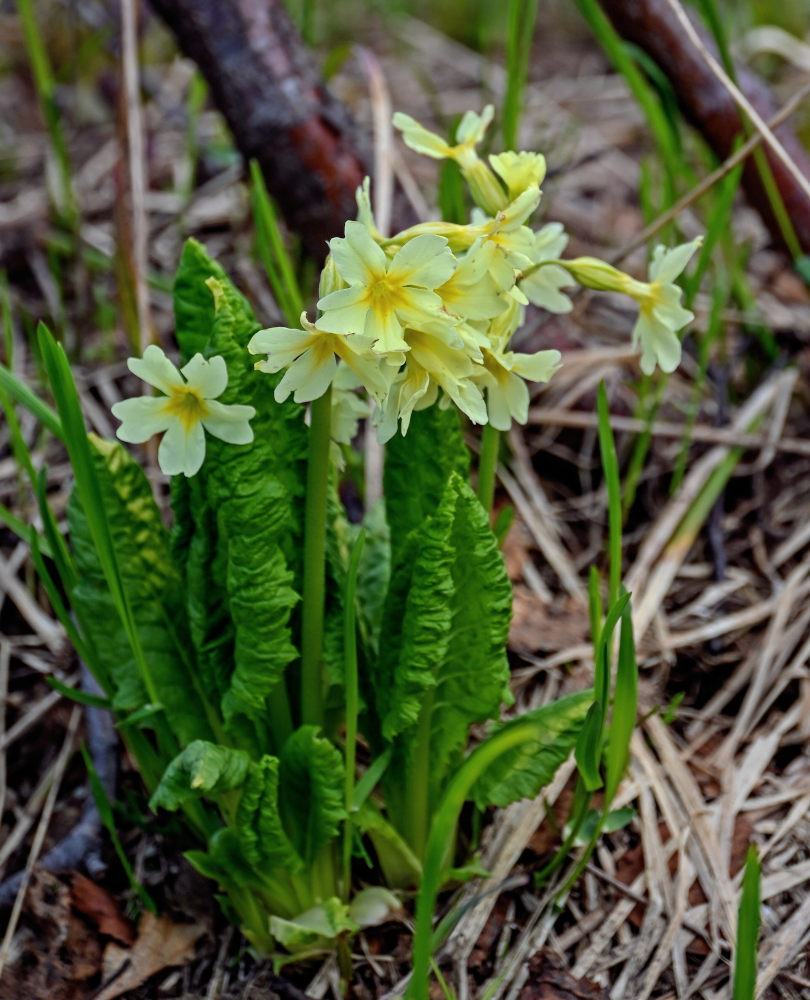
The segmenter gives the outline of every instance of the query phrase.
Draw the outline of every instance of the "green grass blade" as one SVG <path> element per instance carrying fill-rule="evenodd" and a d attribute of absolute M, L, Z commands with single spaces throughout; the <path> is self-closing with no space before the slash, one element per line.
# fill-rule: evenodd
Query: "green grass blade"
<path fill-rule="evenodd" d="M 529 59 L 536 20 L 538 4 L 536 0 L 510 0 L 508 15 L 507 56 L 507 82 L 502 115 L 502 124 L 504 147 L 508 150 L 516 150 L 523 95 L 528 74 Z"/>
<path fill-rule="evenodd" d="M 45 680 L 48 685 L 68 699 L 82 705 L 108 710 L 112 709 L 111 702 L 106 697 L 89 693 L 79 688 L 75 688 L 65 684 L 57 678 L 53 676 L 46 676 Z"/>
<path fill-rule="evenodd" d="M 742 891 L 738 915 L 737 941 L 734 971 L 733 1000 L 754 1000 L 756 992 L 757 953 L 760 919 L 760 884 L 761 868 L 755 846 L 750 845 L 747 853 L 742 885 Z"/>
<path fill-rule="evenodd" d="M 586 791 L 592 792 L 601 787 L 603 783 L 600 773 L 600 768 L 603 726 L 602 721 L 602 707 L 598 700 L 591 705 L 575 749 L 575 758 L 580 775 Z"/>
<path fill-rule="evenodd" d="M 70 163 L 55 98 L 55 82 L 38 24 L 33 0 L 15 0 L 22 27 L 26 49 L 38 97 L 58 166 L 63 204 L 57 207 L 64 213 L 64 220 L 72 230 L 77 224 L 78 214 L 72 184 Z"/>
<path fill-rule="evenodd" d="M 44 426 L 60 440 L 65 441 L 64 431 L 58 415 L 40 399 L 4 365 L 0 362 L 0 389 L 4 390 L 30 411 L 40 422 Z"/>
<path fill-rule="evenodd" d="M 32 527 L 29 532 L 29 543 L 32 560 L 40 580 L 45 590 L 54 612 L 64 628 L 69 639 L 80 658 L 87 663 L 89 658 L 84 642 L 77 629 L 53 579 L 43 559 L 39 543 L 39 537 Z"/>
<path fill-rule="evenodd" d="M 605 811 L 606 815 L 624 773 L 629 757 L 629 747 L 636 721 L 638 684 L 638 673 L 635 652 L 631 607 L 628 603 L 623 611 L 622 616 L 613 709 L 606 752 Z"/>
<path fill-rule="evenodd" d="M 69 595 L 77 581 L 77 574 L 73 558 L 61 533 L 47 500 L 47 470 L 44 466 L 34 484 L 38 501 L 40 513 L 43 522 L 44 538 L 40 540 L 40 548 L 43 554 L 55 561 L 58 574 L 65 590 Z"/>
<path fill-rule="evenodd" d="M 595 649 L 598 644 L 603 614 L 603 604 L 601 596 L 601 582 L 599 572 L 595 566 L 591 566 L 589 573 L 588 589 L 589 603 L 589 618 L 592 643 Z"/>
<path fill-rule="evenodd" d="M 783 238 L 794 260 L 801 257 L 802 251 L 796 232 L 767 158 L 761 146 L 755 149 L 752 155 Z M 736 71 L 731 55 L 722 18 L 714 0 L 698 0 L 698 5 L 716 44 L 725 72 L 733 82 L 737 82 Z M 745 112 L 741 110 L 741 119 L 746 137 L 752 135 L 753 127 Z"/>
<path fill-rule="evenodd" d="M 250 164 L 252 184 L 252 197 L 258 249 L 275 296 L 288 324 L 297 329 L 304 306 L 303 299 L 294 274 L 293 266 L 281 235 L 275 210 L 268 194 L 260 167 L 253 159 Z"/>
<path fill-rule="evenodd" d="M 89 779 L 92 794 L 103 824 L 110 836 L 112 843 L 132 890 L 139 898 L 143 906 L 152 912 L 157 914 L 157 907 L 146 890 L 137 880 L 122 845 L 116 828 L 112 806 L 85 745 L 83 743 L 81 748 Z"/>
<path fill-rule="evenodd" d="M 634 97 L 646 116 L 662 155 L 667 173 L 671 172 L 682 160 L 673 131 L 673 127 L 663 111 L 657 95 L 651 88 L 634 62 L 625 44 L 610 23 L 597 0 L 577 0 L 577 6 L 613 65 L 624 77 Z"/>
<path fill-rule="evenodd" d="M 24 542 L 28 543 L 30 539 L 30 526 L 16 516 L 6 507 L 0 503 L 0 523 L 4 524 L 11 531 Z M 47 557 L 52 557 L 52 553 L 49 546 L 45 540 L 41 540 L 40 547 L 43 554 Z"/>
<path fill-rule="evenodd" d="M 600 631 L 599 640 L 595 647 L 594 660 L 594 683 L 595 697 L 603 705 L 602 712 L 603 724 L 606 716 L 610 687 L 610 646 L 614 630 L 620 619 L 630 599 L 630 595 L 624 592 L 609 610 L 604 625 Z"/>

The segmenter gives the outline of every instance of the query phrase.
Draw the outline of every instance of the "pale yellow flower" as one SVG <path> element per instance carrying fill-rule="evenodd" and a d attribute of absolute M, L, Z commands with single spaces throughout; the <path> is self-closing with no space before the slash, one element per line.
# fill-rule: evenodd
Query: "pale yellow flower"
<path fill-rule="evenodd" d="M 534 186 L 539 187 L 546 175 L 546 164 L 545 157 L 541 154 L 530 152 L 518 152 L 506 151 L 499 154 L 490 154 L 489 161 L 492 168 L 505 184 L 509 201 L 513 201 L 527 189 Z"/>
<path fill-rule="evenodd" d="M 568 239 L 560 223 L 549 223 L 536 233 L 531 254 L 532 264 L 519 281 L 519 286 L 530 302 L 554 313 L 565 313 L 572 309 L 571 299 L 560 290 L 575 284 L 568 272 L 558 264 L 545 262 L 556 261 L 561 255 L 567 243 Z"/>
<path fill-rule="evenodd" d="M 375 353 L 401 352 L 409 349 L 402 335 L 406 325 L 419 325 L 426 320 L 444 320 L 451 324 L 456 321 L 444 311 L 442 300 L 433 290 L 449 279 L 455 268 L 454 259 L 443 237 L 430 234 L 419 235 L 403 245 L 389 259 L 361 222 L 347 222 L 344 237 L 330 240 L 330 251 L 338 272 L 349 287 L 329 293 L 317 302 L 322 314 L 317 324 L 320 330 L 337 334 L 360 334 L 370 338 Z"/>
<path fill-rule="evenodd" d="M 513 419 L 524 425 L 528 417 L 529 393 L 525 380 L 537 382 L 547 382 L 560 367 L 561 356 L 558 350 L 546 350 L 531 354 L 516 353 L 508 350 L 501 351 L 494 344 L 492 349 L 484 349 L 484 372 L 475 379 L 487 388 L 487 401 L 488 422 L 499 431 L 509 431 Z"/>
<path fill-rule="evenodd" d="M 481 115 L 471 111 L 465 113 L 456 131 L 456 144 L 450 144 L 436 134 L 431 132 L 408 115 L 398 112 L 392 117 L 394 126 L 402 131 L 403 139 L 408 146 L 418 152 L 437 159 L 447 158 L 456 162 L 469 186 L 474 199 L 489 215 L 494 215 L 508 203 L 509 198 L 501 184 L 477 154 L 476 147 L 483 137 L 493 117 L 493 105 L 487 105 Z"/>
<path fill-rule="evenodd" d="M 652 374 L 656 364 L 666 373 L 674 371 L 681 359 L 681 344 L 676 332 L 694 319 L 694 314 L 681 305 L 682 289 L 674 283 L 702 242 L 702 236 L 688 243 L 671 249 L 659 246 L 655 249 L 649 269 L 650 283 L 636 294 L 629 292 L 640 303 L 640 312 L 632 334 L 633 346 L 641 344 L 642 352 L 640 365 L 645 374 Z"/>
<path fill-rule="evenodd" d="M 112 407 L 112 414 L 122 422 L 117 431 L 118 438 L 129 443 L 141 443 L 158 433 L 165 432 L 158 450 L 158 462 L 164 474 L 192 476 L 201 468 L 205 455 L 205 431 L 222 440 L 234 444 L 247 444 L 253 440 L 253 432 L 248 421 L 255 416 L 255 409 L 248 405 L 220 403 L 217 399 L 227 388 L 228 375 L 224 357 L 215 356 L 207 360 L 198 353 L 179 371 L 157 345 L 149 345 L 141 359 L 129 358 L 128 363 L 129 370 L 165 395 L 145 396 L 121 401 Z"/>
<path fill-rule="evenodd" d="M 635 347 L 640 343 L 642 348 L 641 367 L 645 374 L 652 374 L 657 363 L 662 371 L 669 373 L 675 370 L 681 358 L 681 345 L 677 332 L 694 319 L 694 314 L 681 305 L 682 289 L 674 283 L 702 242 L 702 236 L 690 242 L 671 249 L 659 246 L 655 249 L 648 273 L 649 282 L 639 281 L 603 261 L 590 257 L 558 262 L 583 285 L 600 290 L 617 291 L 629 296 L 639 302 L 640 312 L 632 334 L 632 341 Z"/>
<path fill-rule="evenodd" d="M 484 320 L 493 318 L 501 313 L 507 308 L 501 294 L 501 290 L 491 275 L 490 270 L 497 252 L 496 245 L 491 241 L 480 238 L 459 261 L 451 277 L 436 290 L 448 311 L 469 320 Z"/>
<path fill-rule="evenodd" d="M 331 384 L 337 372 L 337 355 L 346 363 L 374 399 L 381 400 L 387 391 L 387 383 L 380 369 L 379 360 L 371 352 L 371 339 L 363 336 L 331 334 L 309 321 L 305 313 L 301 315 L 302 330 L 283 327 L 268 328 L 255 333 L 247 346 L 251 354 L 268 354 L 266 361 L 256 363 L 256 370 L 268 373 L 275 373 L 286 367 L 286 372 L 274 390 L 276 401 L 283 402 L 292 392 L 296 402 L 303 403 L 319 398 Z"/>

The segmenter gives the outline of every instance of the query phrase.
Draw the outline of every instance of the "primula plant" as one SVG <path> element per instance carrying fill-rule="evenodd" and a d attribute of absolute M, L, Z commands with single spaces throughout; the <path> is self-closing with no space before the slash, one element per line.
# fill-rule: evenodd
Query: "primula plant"
<path fill-rule="evenodd" d="M 75 618 L 70 633 L 96 676 L 148 788 L 153 809 L 179 812 L 190 834 L 189 861 L 218 884 L 223 906 L 260 953 L 297 957 L 330 948 L 400 904 L 399 890 L 420 889 L 414 989 L 425 987 L 433 902 L 440 886 L 465 877 L 467 860 L 456 844 L 457 817 L 466 800 L 480 809 L 536 795 L 575 746 L 586 790 L 597 787 L 610 690 L 610 635 L 621 618 L 626 684 L 633 651 L 626 597 L 613 590 L 604 626 L 595 615 L 596 686 L 509 721 L 498 721 L 511 700 L 506 649 L 512 594 L 489 509 L 498 432 L 527 419 L 529 383 L 549 380 L 563 360 L 555 349 L 521 354 L 512 343 L 529 303 L 560 314 L 570 310 L 574 284 L 625 293 L 641 307 L 633 336 L 641 345 L 643 370 L 675 368 L 681 351 L 677 331 L 691 319 L 675 281 L 699 243 L 655 251 L 647 283 L 593 258 L 565 259 L 566 234 L 556 222 L 532 229 L 545 170 L 543 156 L 525 152 L 479 157 L 477 150 L 493 112 L 465 115 L 452 145 L 401 113 L 393 120 L 413 150 L 456 161 L 477 205 L 468 224 L 428 221 L 387 238 L 377 232 L 366 183 L 358 193 L 358 218 L 330 243 L 314 317 L 302 316 L 300 328 L 260 328 L 244 298 L 197 242 L 187 243 L 173 287 L 180 370 L 154 345 L 128 367 L 158 392 L 115 405 L 119 439 L 136 444 L 162 432 L 157 461 L 171 480 L 172 528 L 165 527 L 142 467 L 120 444 L 86 435 L 64 355 L 45 331 L 41 343 L 78 482 L 69 509 L 71 555 L 50 531 Z M 364 526 L 350 523 L 337 495 L 340 448 L 356 435 L 359 417 L 370 410 L 379 440 L 385 443 L 384 506 L 369 511 Z M 478 471 L 479 500 L 470 484 L 470 457 L 461 431 L 464 418 L 490 434 Z M 616 738 L 605 770 L 612 795 L 626 759 Z M 491 721 L 490 735 L 468 756 L 470 726 Z M 627 744 L 635 713 L 634 692 L 623 708 Z"/>

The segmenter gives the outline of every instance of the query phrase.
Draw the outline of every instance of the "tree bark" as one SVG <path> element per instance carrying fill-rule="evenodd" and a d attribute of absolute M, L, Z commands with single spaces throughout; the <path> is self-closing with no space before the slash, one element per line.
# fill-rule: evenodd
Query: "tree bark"
<path fill-rule="evenodd" d="M 745 131 L 738 107 L 726 89 L 710 70 L 700 53 L 685 35 L 666 0 L 601 0 L 601 4 L 619 34 L 648 53 L 670 80 L 685 115 L 701 133 L 718 158 L 725 159 L 733 152 L 735 139 Z M 803 252 L 810 253 L 810 201 L 784 165 L 763 141 L 762 146 Z M 755 161 L 750 156 L 745 162 L 742 185 L 749 203 L 758 210 L 776 243 L 785 248 L 785 242 Z M 767 122 L 778 110 L 767 86 L 754 74 L 746 70 L 738 70 L 736 83 L 762 118 Z M 774 131 L 802 172 L 810 179 L 810 159 L 789 126 L 783 124 Z M 712 53 L 716 51 L 712 41 L 704 37 L 707 47 Z"/>
<path fill-rule="evenodd" d="M 355 192 L 369 170 L 368 144 L 343 105 L 329 93 L 281 0 L 151 0 L 151 5 L 172 30 L 182 51 L 196 62 L 209 85 L 216 104 L 231 128 L 237 147 L 247 159 L 255 158 L 261 167 L 270 193 L 279 205 L 289 227 L 300 236 L 308 252 L 321 262 L 327 254 L 326 240 L 342 233 L 345 221 L 356 216 Z"/>

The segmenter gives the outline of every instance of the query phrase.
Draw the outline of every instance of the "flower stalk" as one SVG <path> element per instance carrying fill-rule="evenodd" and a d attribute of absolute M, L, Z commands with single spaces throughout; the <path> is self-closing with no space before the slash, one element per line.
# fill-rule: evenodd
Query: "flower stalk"
<path fill-rule="evenodd" d="M 322 666 L 325 587 L 325 553 L 327 498 L 330 462 L 331 385 L 325 393 L 312 402 L 306 488 L 302 623 L 301 630 L 301 709 L 303 723 L 321 726 L 323 722 L 323 671 Z"/>

